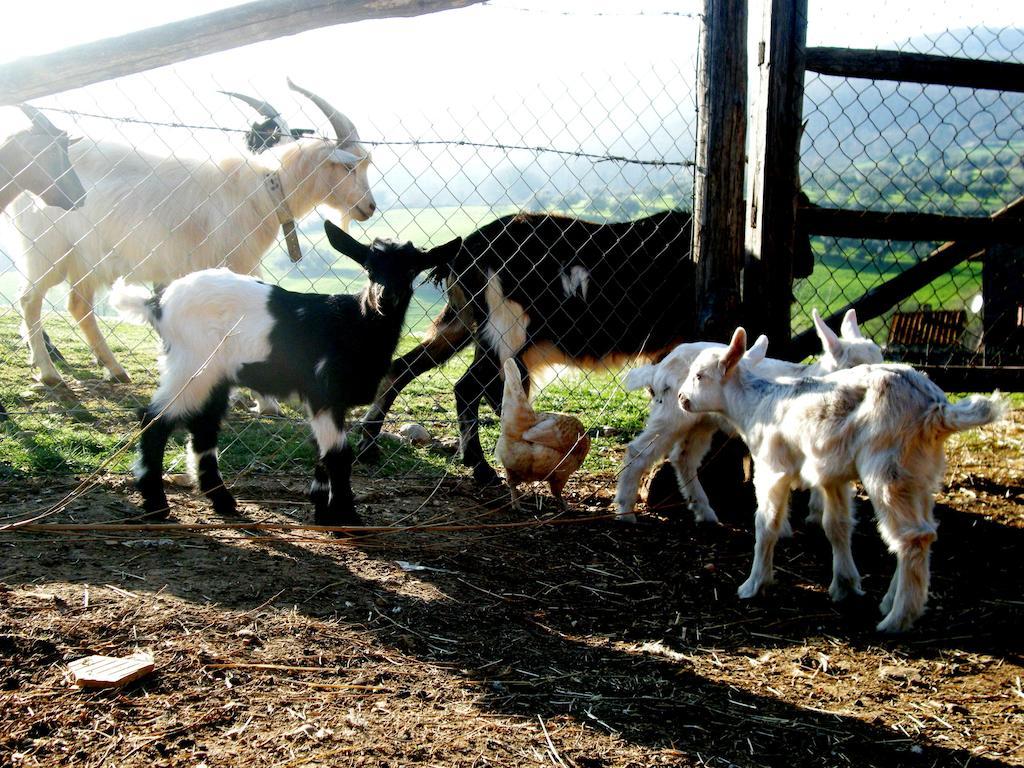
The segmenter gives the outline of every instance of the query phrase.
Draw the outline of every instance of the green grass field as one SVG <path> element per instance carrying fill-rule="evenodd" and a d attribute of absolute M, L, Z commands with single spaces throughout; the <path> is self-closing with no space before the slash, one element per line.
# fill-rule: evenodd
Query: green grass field
<path fill-rule="evenodd" d="M 70 363 L 62 372 L 69 386 L 55 391 L 32 384 L 26 351 L 18 333 L 19 315 L 13 304 L 19 276 L 7 271 L 0 275 L 0 400 L 10 413 L 10 420 L 0 425 L 0 474 L 87 473 L 101 468 L 113 472 L 127 472 L 133 460 L 133 450 L 118 451 L 129 443 L 136 423 L 135 410 L 146 403 L 156 384 L 156 338 L 151 329 L 112 318 L 103 300 L 98 307 L 101 325 L 115 353 L 134 379 L 130 385 L 104 382 L 71 318 L 61 309 L 66 291 L 56 287 L 49 295 L 51 310 L 43 316 L 47 330 Z M 562 371 L 538 398 L 538 408 L 578 413 L 596 437 L 585 470 L 614 470 L 621 456 L 622 446 L 642 427 L 648 405 L 643 393 L 625 394 L 614 371 L 602 374 Z M 221 442 L 221 459 L 228 473 L 308 471 L 315 456 L 300 409 L 287 404 L 283 418 L 257 417 L 247 412 L 247 396 L 232 408 Z M 796 332 L 808 326 L 811 306 L 830 313 L 903 268 L 912 257 L 902 251 L 873 257 L 849 243 L 845 253 L 815 241 L 817 265 L 811 278 L 797 282 L 793 321 Z M 339 257 L 326 245 L 317 225 L 303 232 L 305 259 L 293 266 L 279 247 L 265 262 L 267 278 L 293 290 L 333 292 L 358 290 L 365 280 L 357 265 Z M 368 227 L 352 227 L 357 238 L 388 237 L 430 246 L 466 234 L 500 213 L 482 207 L 415 211 L 389 211 Z M 395 404 L 388 429 L 395 432 L 403 422 L 420 422 L 438 438 L 457 436 L 452 386 L 470 362 L 466 351 L 445 366 L 418 379 Z M 980 287 L 980 266 L 968 263 L 915 294 L 910 304 L 960 308 Z M 387 459 L 377 472 L 435 475 L 444 471 L 462 471 L 456 460 L 437 452 L 390 441 L 385 448 Z M 407 318 L 408 331 L 398 352 L 411 348 L 443 304 L 443 297 L 434 285 L 420 287 Z M 492 447 L 498 431 L 493 414 L 482 406 L 484 448 Z M 182 435 L 168 453 L 171 472 L 183 468 Z M 867 323 L 867 331 L 884 341 L 886 318 Z"/>

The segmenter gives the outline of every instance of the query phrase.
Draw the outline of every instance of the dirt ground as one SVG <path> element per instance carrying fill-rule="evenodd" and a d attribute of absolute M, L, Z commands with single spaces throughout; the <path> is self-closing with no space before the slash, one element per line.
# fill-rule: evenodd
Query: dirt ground
<path fill-rule="evenodd" d="M 570 488 L 571 513 L 559 516 L 551 505 L 519 514 L 504 508 L 504 495 L 481 492 L 461 477 L 436 482 L 354 479 L 367 521 L 377 526 L 456 522 L 470 529 L 393 532 L 338 541 L 318 532 L 248 533 L 237 531 L 0 534 L 0 765 L 167 766 L 609 766 L 702 765 L 871 766 L 1024 765 L 1024 593 L 1024 413 L 950 445 L 948 486 L 940 496 L 930 609 L 913 632 L 894 640 L 872 631 L 893 564 L 877 537 L 864 501 L 854 551 L 869 595 L 838 607 L 827 598 L 831 553 L 821 532 L 794 513 L 795 536 L 780 545 L 776 586 L 750 604 L 734 596 L 751 562 L 750 509 L 741 503 L 718 507 L 725 526 L 697 528 L 685 514 L 649 514 L 635 527 L 609 522 L 614 477 L 578 479 Z M 245 476 L 235 489 L 248 522 L 307 522 L 303 478 L 259 480 Z M 67 662 L 89 654 L 125 655 L 152 652 L 156 673 L 120 690 L 80 691 L 67 683 Z M 130 514 L 128 479 L 115 475 L 44 522 L 106 522 Z M 0 488 L 4 516 L 44 509 L 72 489 L 71 481 L 18 479 Z M 172 497 L 178 522 L 217 522 L 202 499 L 181 488 Z M 494 527 L 537 519 L 542 525 Z"/>

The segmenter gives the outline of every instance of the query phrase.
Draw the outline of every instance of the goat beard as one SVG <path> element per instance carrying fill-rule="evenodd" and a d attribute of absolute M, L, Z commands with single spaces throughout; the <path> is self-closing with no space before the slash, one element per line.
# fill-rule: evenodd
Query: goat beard
<path fill-rule="evenodd" d="M 372 312 L 378 315 L 383 315 L 382 302 L 382 298 L 384 289 L 383 286 L 375 283 L 370 283 L 364 290 L 361 297 L 361 302 L 362 312 L 364 316 Z"/>

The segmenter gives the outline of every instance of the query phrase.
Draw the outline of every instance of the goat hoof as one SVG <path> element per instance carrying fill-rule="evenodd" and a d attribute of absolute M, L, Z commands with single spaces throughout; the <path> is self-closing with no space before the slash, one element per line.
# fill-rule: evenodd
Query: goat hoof
<path fill-rule="evenodd" d="M 762 584 L 751 577 L 737 588 L 737 594 L 740 599 L 753 599 L 759 592 L 761 590 Z"/>
<path fill-rule="evenodd" d="M 861 596 L 865 594 L 860 584 L 860 579 L 856 577 L 835 578 L 829 588 L 830 599 L 834 602 L 840 602 L 847 599 L 852 595 Z"/>
<path fill-rule="evenodd" d="M 41 375 L 39 380 L 42 385 L 51 388 L 55 388 L 63 386 L 64 382 L 62 378 L 59 374 L 54 373 L 53 375 L 47 374 Z"/>
<path fill-rule="evenodd" d="M 355 459 L 361 463 L 376 464 L 380 462 L 381 456 L 380 448 L 376 441 L 370 437 L 365 437 L 358 443 Z"/>
<path fill-rule="evenodd" d="M 697 524 L 704 524 L 721 525 L 719 518 L 712 508 L 708 505 L 704 505 L 696 504 L 693 509 L 694 519 Z"/>
<path fill-rule="evenodd" d="M 116 383 L 131 383 L 131 379 L 128 373 L 122 370 L 116 372 L 108 371 L 105 377 L 108 381 Z"/>
<path fill-rule="evenodd" d="M 480 486 L 484 487 L 501 485 L 502 481 L 494 469 L 484 462 L 473 467 L 473 473 L 474 481 Z"/>
<path fill-rule="evenodd" d="M 162 507 L 158 505 L 149 506 L 144 504 L 143 509 L 144 514 L 134 522 L 146 523 L 144 522 L 160 521 L 168 519 L 170 515 L 170 510 L 169 505 L 165 502 Z"/>
<path fill-rule="evenodd" d="M 905 614 L 901 616 L 890 614 L 875 627 L 877 631 L 884 634 L 896 634 L 904 632 L 908 630 L 912 627 L 914 621 L 913 617 Z"/>
<path fill-rule="evenodd" d="M 226 517 L 230 517 L 237 516 L 237 504 L 234 498 L 229 493 L 224 496 L 218 496 L 211 499 L 213 507 L 214 513 L 219 516 Z"/>
<path fill-rule="evenodd" d="M 354 507 L 343 511 L 327 511 L 323 514 L 316 514 L 314 518 L 314 524 L 333 527 L 360 527 L 364 525 L 362 518 L 354 511 Z M 337 538 L 343 538 L 353 535 L 346 531 L 330 531 L 331 535 Z"/>

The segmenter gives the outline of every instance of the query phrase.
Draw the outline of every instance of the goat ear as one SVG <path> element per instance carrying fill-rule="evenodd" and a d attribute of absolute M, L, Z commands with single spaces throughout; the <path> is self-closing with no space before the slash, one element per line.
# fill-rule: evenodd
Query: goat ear
<path fill-rule="evenodd" d="M 767 353 L 769 341 L 767 335 L 761 334 L 751 346 L 749 350 L 745 353 L 744 358 L 752 365 L 756 365 L 763 361 Z"/>
<path fill-rule="evenodd" d="M 425 268 L 431 268 L 445 265 L 453 259 L 459 251 L 462 245 L 462 238 L 458 237 L 453 240 L 440 246 L 434 248 L 424 254 L 426 261 Z"/>
<path fill-rule="evenodd" d="M 354 153 L 350 151 L 340 148 L 335 148 L 329 153 L 329 161 L 344 165 L 348 167 L 355 167 L 361 162 L 362 158 Z"/>
<path fill-rule="evenodd" d="M 846 312 L 841 325 L 841 334 L 844 339 L 851 340 L 862 339 L 863 337 L 858 324 L 856 310 L 852 308 Z"/>
<path fill-rule="evenodd" d="M 329 220 L 325 220 L 324 225 L 329 242 L 334 249 L 352 259 L 364 267 L 370 255 L 370 248 L 356 240 L 339 227 Z"/>
<path fill-rule="evenodd" d="M 812 308 L 812 318 L 816 332 L 823 345 L 823 350 L 829 353 L 834 357 L 839 357 L 841 353 L 841 345 L 839 339 L 836 335 L 824 322 L 820 316 L 816 308 Z"/>
<path fill-rule="evenodd" d="M 723 372 L 723 377 L 728 377 L 734 369 L 746 351 L 746 334 L 745 329 L 738 326 L 734 333 L 731 341 L 720 362 Z"/>

